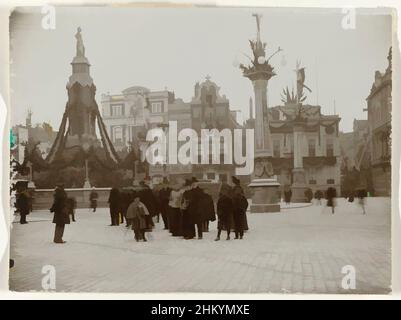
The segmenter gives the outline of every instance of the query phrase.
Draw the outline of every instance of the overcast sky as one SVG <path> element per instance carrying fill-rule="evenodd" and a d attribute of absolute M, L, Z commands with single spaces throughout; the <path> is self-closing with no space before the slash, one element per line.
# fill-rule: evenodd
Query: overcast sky
<path fill-rule="evenodd" d="M 134 85 L 145 86 L 152 90 L 162 90 L 166 87 L 185 101 L 190 101 L 196 81 L 203 81 L 207 74 L 221 87 L 220 93 L 227 95 L 232 110 L 241 110 L 240 121 L 249 117 L 249 97 L 254 95 L 251 82 L 242 76 L 234 61 L 248 63 L 248 58 L 243 54 L 251 55 L 248 40 L 256 37 L 256 23 L 251 14 L 257 12 L 262 14 L 261 38 L 267 42 L 268 57 L 279 46 L 285 50 L 270 60 L 277 74 L 269 82 L 269 106 L 281 104 L 281 91 L 287 84 L 291 88 L 295 83 L 295 61 L 299 58 L 306 69 L 306 84 L 314 91 L 309 95 L 305 103 L 321 105 L 324 113 L 333 114 L 335 101 L 337 113 L 342 117 L 340 128 L 344 131 L 351 131 L 354 118 L 365 119 L 366 98 L 373 82 L 375 70 L 384 71 L 387 66 L 387 56 L 391 41 L 391 16 L 381 11 L 357 11 L 356 28 L 352 30 L 344 30 L 341 23 L 344 16 L 341 9 L 333 10 L 300 9 L 194 8 L 173 9 L 90 7 L 56 7 L 56 30 L 42 30 L 40 8 L 26 9 L 15 12 L 11 21 L 11 41 L 12 73 L 11 84 L 12 124 L 24 122 L 29 107 L 33 112 L 33 123 L 48 121 L 57 131 L 67 100 L 66 84 L 71 73 L 71 62 L 76 50 L 75 32 L 80 25 L 87 56 L 92 66 L 91 74 L 97 87 L 97 99 L 99 106 L 101 93 L 119 93 L 126 88 Z"/>

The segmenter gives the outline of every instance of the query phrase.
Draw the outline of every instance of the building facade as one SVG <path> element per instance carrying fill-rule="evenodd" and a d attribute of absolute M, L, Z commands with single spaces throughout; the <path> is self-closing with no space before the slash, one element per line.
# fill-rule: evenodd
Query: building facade
<path fill-rule="evenodd" d="M 304 105 L 300 106 L 295 104 L 287 103 L 283 106 L 278 106 L 269 108 L 269 118 L 273 152 L 271 161 L 274 173 L 277 177 L 282 191 L 287 187 L 292 187 L 294 182 L 294 168 L 296 163 L 297 169 L 302 168 L 304 172 L 304 183 L 306 188 L 310 188 L 314 192 L 317 190 L 325 191 L 329 187 L 333 187 L 337 190 L 338 194 L 341 192 L 341 157 L 339 139 L 339 123 L 341 119 L 338 115 L 322 115 L 320 106 Z M 300 109 L 302 112 L 302 121 L 296 119 Z M 251 120 L 246 122 L 248 127 L 252 127 L 253 121 Z M 295 149 L 297 143 L 299 147 Z"/>
<path fill-rule="evenodd" d="M 391 101 L 392 79 L 392 54 L 391 47 L 388 56 L 388 66 L 384 73 L 377 71 L 375 73 L 375 79 L 368 97 L 367 98 L 367 106 L 371 155 L 372 177 L 374 196 L 391 196 L 391 112 L 392 106 Z"/>

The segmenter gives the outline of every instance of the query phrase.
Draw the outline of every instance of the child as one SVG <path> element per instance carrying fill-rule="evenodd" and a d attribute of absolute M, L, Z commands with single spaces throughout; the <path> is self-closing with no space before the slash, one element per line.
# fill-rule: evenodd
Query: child
<path fill-rule="evenodd" d="M 141 202 L 139 196 L 135 196 L 134 201 L 128 206 L 126 217 L 130 220 L 132 228 L 134 232 L 136 242 L 137 241 L 142 240 L 146 242 L 145 232 L 147 227 L 146 216 L 149 216 L 149 212 L 145 205 Z"/>

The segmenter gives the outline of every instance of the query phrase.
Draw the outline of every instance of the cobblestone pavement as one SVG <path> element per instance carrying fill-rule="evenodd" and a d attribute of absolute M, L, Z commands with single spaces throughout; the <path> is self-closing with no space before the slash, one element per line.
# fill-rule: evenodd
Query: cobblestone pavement
<path fill-rule="evenodd" d="M 248 214 L 249 231 L 243 240 L 213 241 L 216 235 L 216 224 L 212 223 L 203 240 L 186 240 L 171 237 L 158 223 L 155 230 L 149 234 L 147 243 L 135 242 L 131 231 L 122 226 L 110 228 L 107 208 L 91 214 L 87 209 L 77 210 L 77 221 L 66 227 L 65 236 L 66 244 L 58 245 L 51 242 L 54 230 L 50 213 L 43 211 L 33 212 L 27 219 L 35 220 L 26 225 L 13 224 L 11 254 L 16 266 L 10 271 L 10 289 L 17 291 L 42 290 L 42 266 L 49 265 L 56 267 L 56 291 L 91 292 L 215 292 L 238 293 L 386 293 L 390 291 L 391 273 L 390 210 L 390 199 L 380 198 L 368 198 L 367 215 L 363 215 L 357 204 L 340 201 L 336 214 L 332 215 L 327 207 L 314 205 L 309 207 L 286 209 L 280 213 Z M 346 265 L 353 265 L 356 271 L 356 290 L 342 290 L 342 268 Z"/>

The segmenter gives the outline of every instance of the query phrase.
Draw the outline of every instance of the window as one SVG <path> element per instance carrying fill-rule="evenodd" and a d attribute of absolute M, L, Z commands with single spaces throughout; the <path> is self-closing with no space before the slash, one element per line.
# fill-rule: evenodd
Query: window
<path fill-rule="evenodd" d="M 315 147 L 316 143 L 315 144 L 315 139 L 309 139 L 308 142 L 308 153 L 309 157 L 315 157 L 316 155 L 316 151 Z"/>
<path fill-rule="evenodd" d="M 215 178 L 215 173 L 207 173 L 207 179 L 210 180 L 214 180 Z"/>
<path fill-rule="evenodd" d="M 327 184 L 335 184 L 335 180 L 333 179 L 327 179 Z"/>
<path fill-rule="evenodd" d="M 317 182 L 317 181 L 313 179 L 311 179 L 310 181 L 309 179 L 309 184 L 313 185 L 318 183 Z"/>
<path fill-rule="evenodd" d="M 113 134 L 114 142 L 117 143 L 121 143 L 122 141 L 122 130 L 121 126 L 117 126 L 113 128 Z"/>
<path fill-rule="evenodd" d="M 161 113 L 163 112 L 162 107 L 162 102 L 153 102 L 152 101 L 151 106 L 152 113 Z"/>
<path fill-rule="evenodd" d="M 281 151 L 280 148 L 280 140 L 273 140 L 273 157 L 278 157 L 279 159 Z"/>
<path fill-rule="evenodd" d="M 114 117 L 119 117 L 123 116 L 123 106 L 121 105 L 111 105 L 111 115 Z"/>
<path fill-rule="evenodd" d="M 326 156 L 329 157 L 333 157 L 334 155 L 334 150 L 333 141 L 332 139 L 328 139 L 326 142 Z"/>

